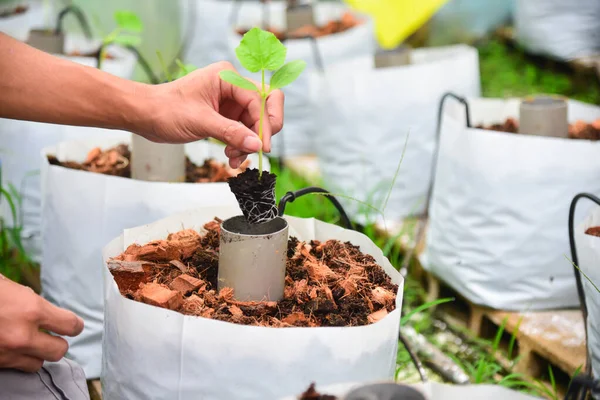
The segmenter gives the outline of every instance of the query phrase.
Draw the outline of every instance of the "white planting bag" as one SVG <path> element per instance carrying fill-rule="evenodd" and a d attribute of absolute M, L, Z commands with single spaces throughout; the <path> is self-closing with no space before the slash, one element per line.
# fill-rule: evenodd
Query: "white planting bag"
<path fill-rule="evenodd" d="M 319 57 L 324 67 L 336 64 L 343 64 L 356 57 L 373 55 L 375 51 L 375 41 L 372 21 L 366 16 L 356 14 L 364 23 L 346 31 L 317 38 L 314 42 L 309 39 L 291 39 L 284 42 L 287 49 L 286 61 L 303 60 L 307 63 L 307 67 L 297 80 L 283 89 L 285 96 L 285 125 L 281 134 L 273 138 L 271 155 L 276 156 L 294 156 L 314 153 L 315 149 L 314 138 L 323 133 L 322 127 L 315 124 L 313 109 L 315 99 L 311 97 L 311 84 L 319 81 L 311 81 L 310 74 L 319 69 Z M 239 9 L 238 23 L 235 28 L 251 28 L 255 26 L 262 26 L 263 5 L 258 2 L 240 2 Z M 338 20 L 349 9 L 340 3 L 318 3 L 314 4 L 315 21 L 317 25 L 323 25 L 332 20 Z M 285 2 L 278 1 L 269 3 L 269 22 L 272 27 L 284 31 L 286 25 Z M 248 73 L 238 62 L 234 52 L 242 37 L 231 27 L 229 33 L 230 59 L 242 74 L 260 82 L 262 75 Z M 268 84 L 271 74 L 266 74 L 265 78 Z"/>
<path fill-rule="evenodd" d="M 87 128 L 72 126 L 65 126 L 7 119 L 0 118 L 0 159 L 2 163 L 2 180 L 3 184 L 11 183 L 20 191 L 22 199 L 22 222 L 24 226 L 23 239 L 27 250 L 38 263 L 41 259 L 40 216 L 41 199 L 40 188 L 40 153 L 43 148 L 68 140 L 95 137 L 109 138 L 114 137 L 127 138 L 129 134 L 105 129 Z M 117 58 L 104 61 L 102 69 L 114 75 L 127 79 L 133 74 L 136 62 L 136 56 L 124 49 L 116 46 L 109 46 L 108 52 Z M 100 46 L 98 42 L 88 41 L 81 37 L 67 35 L 65 44 L 66 54 L 76 50 L 80 52 L 92 51 Z M 96 59 L 92 57 L 81 57 L 59 56 L 75 62 L 92 67 L 96 67 Z M 13 224 L 9 209 L 6 202 L 0 202 L 0 214 L 9 225 Z"/>
<path fill-rule="evenodd" d="M 591 355 L 591 360 L 593 372 L 596 379 L 600 379 L 600 294 L 596 288 L 600 288 L 600 237 L 592 236 L 584 233 L 588 228 L 600 226 L 600 207 L 595 207 L 580 225 L 575 227 L 575 240 L 579 267 L 592 283 L 581 274 L 581 280 L 583 285 L 588 313 L 587 327 L 588 337 L 588 350 Z M 567 263 L 567 268 L 572 272 L 569 263 Z"/>
<path fill-rule="evenodd" d="M 230 20 L 231 12 L 234 2 L 231 0 L 189 0 L 189 6 L 186 5 L 185 11 L 194 13 L 194 26 L 191 28 L 192 36 L 188 38 L 188 42 L 184 54 L 184 60 L 188 63 L 201 67 L 220 61 L 229 61 L 231 56 L 231 51 L 229 46 L 228 35 L 231 28 Z"/>
<path fill-rule="evenodd" d="M 535 400 L 539 398 L 509 389 L 499 385 L 482 384 L 456 385 L 427 381 L 429 382 L 408 385 L 420 391 L 425 396 L 427 400 L 462 400 L 466 399 L 473 400 Z M 363 382 L 348 383 L 326 386 L 317 385 L 316 390 L 322 394 L 337 396 L 343 400 L 343 396 L 347 396 L 351 391 L 360 387 L 379 382 Z M 296 400 L 301 393 L 295 395 L 286 397 L 279 400 Z"/>
<path fill-rule="evenodd" d="M 439 100 L 445 92 L 452 91 L 468 96 L 478 96 L 480 92 L 478 57 L 476 49 L 463 45 L 446 47 L 417 49 L 411 52 L 412 65 L 375 70 L 373 56 L 358 58 L 352 62 L 328 68 L 320 79 L 324 81 L 322 93 L 314 95 L 318 105 L 314 110 L 320 130 L 315 137 L 319 165 L 326 187 L 334 192 L 366 202 L 380 209 L 390 188 L 405 146 L 406 151 L 385 212 L 387 220 L 398 220 L 408 215 L 422 213 L 425 208 L 425 197 L 430 183 L 433 155 L 436 144 L 436 120 Z M 345 208 L 354 219 L 362 223 L 368 222 L 363 206 L 356 201 L 340 198 Z M 370 209 L 372 219 L 380 217 Z"/>
<path fill-rule="evenodd" d="M 0 18 L 0 32 L 4 33 L 22 42 L 26 42 L 29 36 L 29 34 L 34 22 L 33 9 L 33 4 L 29 4 L 29 2 L 23 2 L 23 5 L 30 7 L 23 13 Z M 20 4 L 16 3 L 8 7 L 3 7 L 0 3 L 0 13 L 6 9 L 13 9 Z"/>
<path fill-rule="evenodd" d="M 441 139 L 436 178 L 429 213 L 429 228 L 422 262 L 425 268 L 443 280 L 473 303 L 499 309 L 524 311 L 571 307 L 579 305 L 573 271 L 565 266 L 565 255 L 570 254 L 567 228 L 569 205 L 574 196 L 582 191 L 600 195 L 600 142 L 495 132 L 466 127 L 464 106 L 455 101 L 447 101 L 443 112 Z M 503 122 L 508 117 L 518 118 L 520 100 L 472 99 L 469 103 L 473 126 Z M 592 121 L 600 117 L 600 108 L 574 101 L 568 101 L 569 121 L 581 120 Z M 578 213 L 576 223 L 585 215 Z"/>
<path fill-rule="evenodd" d="M 600 0 L 516 0 L 515 23 L 517 40 L 530 51 L 537 54 L 541 54 L 564 60 L 570 60 L 576 58 L 596 55 L 600 55 Z"/>
<path fill-rule="evenodd" d="M 43 257 L 41 273 L 43 296 L 54 304 L 71 310 L 84 319 L 85 329 L 81 335 L 67 339 L 70 346 L 69 355 L 84 368 L 88 379 L 100 377 L 101 343 L 103 316 L 102 267 L 101 249 L 106 243 L 127 228 L 147 223 L 172 213 L 197 207 L 221 205 L 236 205 L 237 201 L 226 183 L 182 183 L 148 182 L 70 169 L 52 165 L 44 157 L 43 164 Z M 78 142 L 66 142 L 44 150 L 44 154 L 55 154 L 59 160 L 84 161 L 89 150 L 97 146 L 106 149 L 129 140 L 105 140 L 98 139 Z M 223 147 L 205 142 L 198 142 L 186 145 L 187 156 L 195 163 L 201 164 L 209 157 L 225 162 Z M 251 167 L 256 167 L 258 163 L 257 156 L 250 156 Z M 268 161 L 264 168 L 269 169 Z"/>
<path fill-rule="evenodd" d="M 183 400 L 225 400 L 276 399 L 291 393 L 299 393 L 313 381 L 331 384 L 353 380 L 380 380 L 393 378 L 395 369 L 403 283 L 403 279 L 372 241 L 362 234 L 316 220 L 286 217 L 290 227 L 290 236 L 295 236 L 300 240 L 321 240 L 334 239 L 360 246 L 361 251 L 370 254 L 399 287 L 395 310 L 379 321 L 371 325 L 350 327 L 284 328 L 249 326 L 191 316 L 133 301 L 122 296 L 108 268 L 104 267 L 106 306 L 102 381 L 104 398 L 108 400 L 176 399 Z M 201 231 L 204 224 L 217 216 L 224 219 L 241 213 L 237 207 L 209 207 L 176 215 L 146 226 L 127 230 L 104 249 L 104 260 L 122 253 L 128 245 L 166 237 L 168 233 L 190 228 Z"/>

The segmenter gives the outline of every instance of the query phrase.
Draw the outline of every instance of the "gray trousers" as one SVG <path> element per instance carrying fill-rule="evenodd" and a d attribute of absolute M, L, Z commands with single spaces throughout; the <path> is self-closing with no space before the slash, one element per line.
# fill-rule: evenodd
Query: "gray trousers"
<path fill-rule="evenodd" d="M 40 370 L 36 373 L 27 373 L 15 370 L 5 369 L 0 369 L 0 399 L 5 400 L 90 400 L 85 376 L 82 368 L 77 364 L 72 361 L 63 358 L 60 362 L 46 362 Z"/>

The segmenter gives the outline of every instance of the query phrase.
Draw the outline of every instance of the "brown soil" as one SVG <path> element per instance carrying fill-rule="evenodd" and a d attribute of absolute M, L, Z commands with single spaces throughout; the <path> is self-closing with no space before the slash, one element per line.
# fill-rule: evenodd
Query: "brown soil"
<path fill-rule="evenodd" d="M 335 400 L 338 398 L 335 396 L 317 393 L 315 386 L 315 383 L 311 383 L 311 384 L 307 390 L 300 396 L 299 400 Z"/>
<path fill-rule="evenodd" d="M 48 156 L 49 164 L 56 165 L 72 169 L 81 170 L 115 176 L 131 178 L 131 172 L 130 165 L 131 153 L 127 145 L 122 144 L 103 151 L 98 147 L 91 150 L 83 163 L 71 161 L 60 161 L 53 155 Z M 203 183 L 226 182 L 231 177 L 236 176 L 247 169 L 250 164 L 250 160 L 246 160 L 238 169 L 231 169 L 227 164 L 211 159 L 206 160 L 203 165 L 196 165 L 186 157 L 186 182 L 195 183 Z"/>
<path fill-rule="evenodd" d="M 0 12 L 0 18 L 5 18 L 25 13 L 28 9 L 28 6 L 24 6 L 23 5 L 10 9 L 6 10 L 2 12 Z"/>
<path fill-rule="evenodd" d="M 579 120 L 574 123 L 569 125 L 569 138 L 574 139 L 580 139 L 596 141 L 600 139 L 600 118 L 591 123 L 589 123 Z M 503 123 L 493 124 L 489 126 L 479 125 L 475 128 L 512 133 L 518 133 L 518 121 L 513 118 L 509 118 Z"/>
<path fill-rule="evenodd" d="M 370 255 L 363 254 L 357 246 L 333 240 L 302 242 L 292 237 L 288 245 L 285 292 L 282 300 L 278 302 L 236 302 L 232 288 L 223 288 L 217 292 L 217 281 L 220 232 L 220 219 L 215 219 L 204 226 L 207 232 L 203 236 L 192 230 L 186 230 L 169 235 L 166 240 L 158 240 L 142 246 L 133 243 L 124 253 L 110 260 L 109 267 L 123 295 L 131 299 L 168 308 L 186 314 L 247 325 L 278 327 L 358 326 L 376 322 L 395 309 L 395 303 L 398 286 L 392 283 L 389 277 Z M 177 292 L 177 286 L 185 287 L 185 292 Z M 133 281 L 137 283 L 137 290 L 131 290 Z M 173 285 L 179 276 L 179 283 Z"/>
<path fill-rule="evenodd" d="M 596 227 L 592 227 L 587 229 L 585 233 L 589 235 L 596 236 L 600 237 L 600 226 Z"/>
<path fill-rule="evenodd" d="M 310 26 L 308 25 L 291 32 L 285 32 L 272 28 L 268 28 L 268 31 L 272 32 L 279 40 L 283 40 L 311 36 L 316 38 L 333 34 L 343 32 L 363 23 L 363 21 L 359 20 L 351 12 L 347 12 L 342 15 L 341 20 L 330 21 L 326 24 L 322 26 Z M 249 29 L 240 29 L 237 31 L 240 35 L 244 35 Z"/>

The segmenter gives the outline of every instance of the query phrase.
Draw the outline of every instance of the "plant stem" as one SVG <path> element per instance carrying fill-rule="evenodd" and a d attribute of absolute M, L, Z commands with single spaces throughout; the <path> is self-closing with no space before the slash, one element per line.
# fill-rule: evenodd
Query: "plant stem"
<path fill-rule="evenodd" d="M 266 100 L 268 95 L 265 90 L 265 73 L 263 68 L 262 73 L 262 81 L 261 100 L 261 104 L 259 124 L 259 138 L 262 144 L 263 136 L 263 123 L 266 104 Z M 259 173 L 259 180 L 262 176 L 263 166 L 263 153 L 262 146 L 258 153 L 259 161 L 259 167 L 258 165 Z"/>

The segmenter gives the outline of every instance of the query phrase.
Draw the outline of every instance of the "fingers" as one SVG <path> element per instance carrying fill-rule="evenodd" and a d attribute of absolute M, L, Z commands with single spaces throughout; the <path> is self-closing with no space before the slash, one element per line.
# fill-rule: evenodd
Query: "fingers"
<path fill-rule="evenodd" d="M 82 332 L 84 325 L 83 320 L 70 311 L 57 307 L 43 299 L 41 299 L 41 310 L 39 322 L 39 327 L 60 335 L 75 336 Z"/>
<path fill-rule="evenodd" d="M 231 99 L 241 106 L 244 110 L 239 119 L 248 127 L 259 133 L 259 127 L 262 104 L 262 100 L 261 96 L 258 92 L 240 88 L 232 85 L 226 82 L 222 82 L 221 87 L 221 99 Z M 284 93 L 280 90 L 275 90 L 267 97 L 263 119 L 263 150 L 270 153 L 271 147 L 271 136 L 277 133 L 282 129 L 284 112 L 283 110 L 284 102 Z M 236 71 L 230 63 L 220 63 L 218 68 Z M 259 87 L 261 87 L 261 83 L 249 79 Z M 268 92 L 268 84 L 264 89 Z"/>
<path fill-rule="evenodd" d="M 241 151 L 229 146 L 228 145 L 225 149 L 225 154 L 229 159 L 229 163 L 230 167 L 235 169 L 239 168 L 241 164 L 245 161 L 248 155 L 247 153 Z"/>
<path fill-rule="evenodd" d="M 0 358 L 0 362 L 3 368 L 16 369 L 25 372 L 30 373 L 34 373 L 40 370 L 43 365 L 44 360 L 30 356 L 17 353 L 8 352 L 1 355 Z"/>
<path fill-rule="evenodd" d="M 41 332 L 37 332 L 31 340 L 29 348 L 23 349 L 23 353 L 28 356 L 39 359 L 55 362 L 63 358 L 68 349 L 68 344 L 64 339 Z"/>
<path fill-rule="evenodd" d="M 216 139 L 242 152 L 249 153 L 253 153 L 258 151 L 262 148 L 262 144 L 257 135 L 242 123 L 228 119 L 215 112 L 209 112 L 204 117 L 204 122 L 206 126 L 206 130 Z"/>

